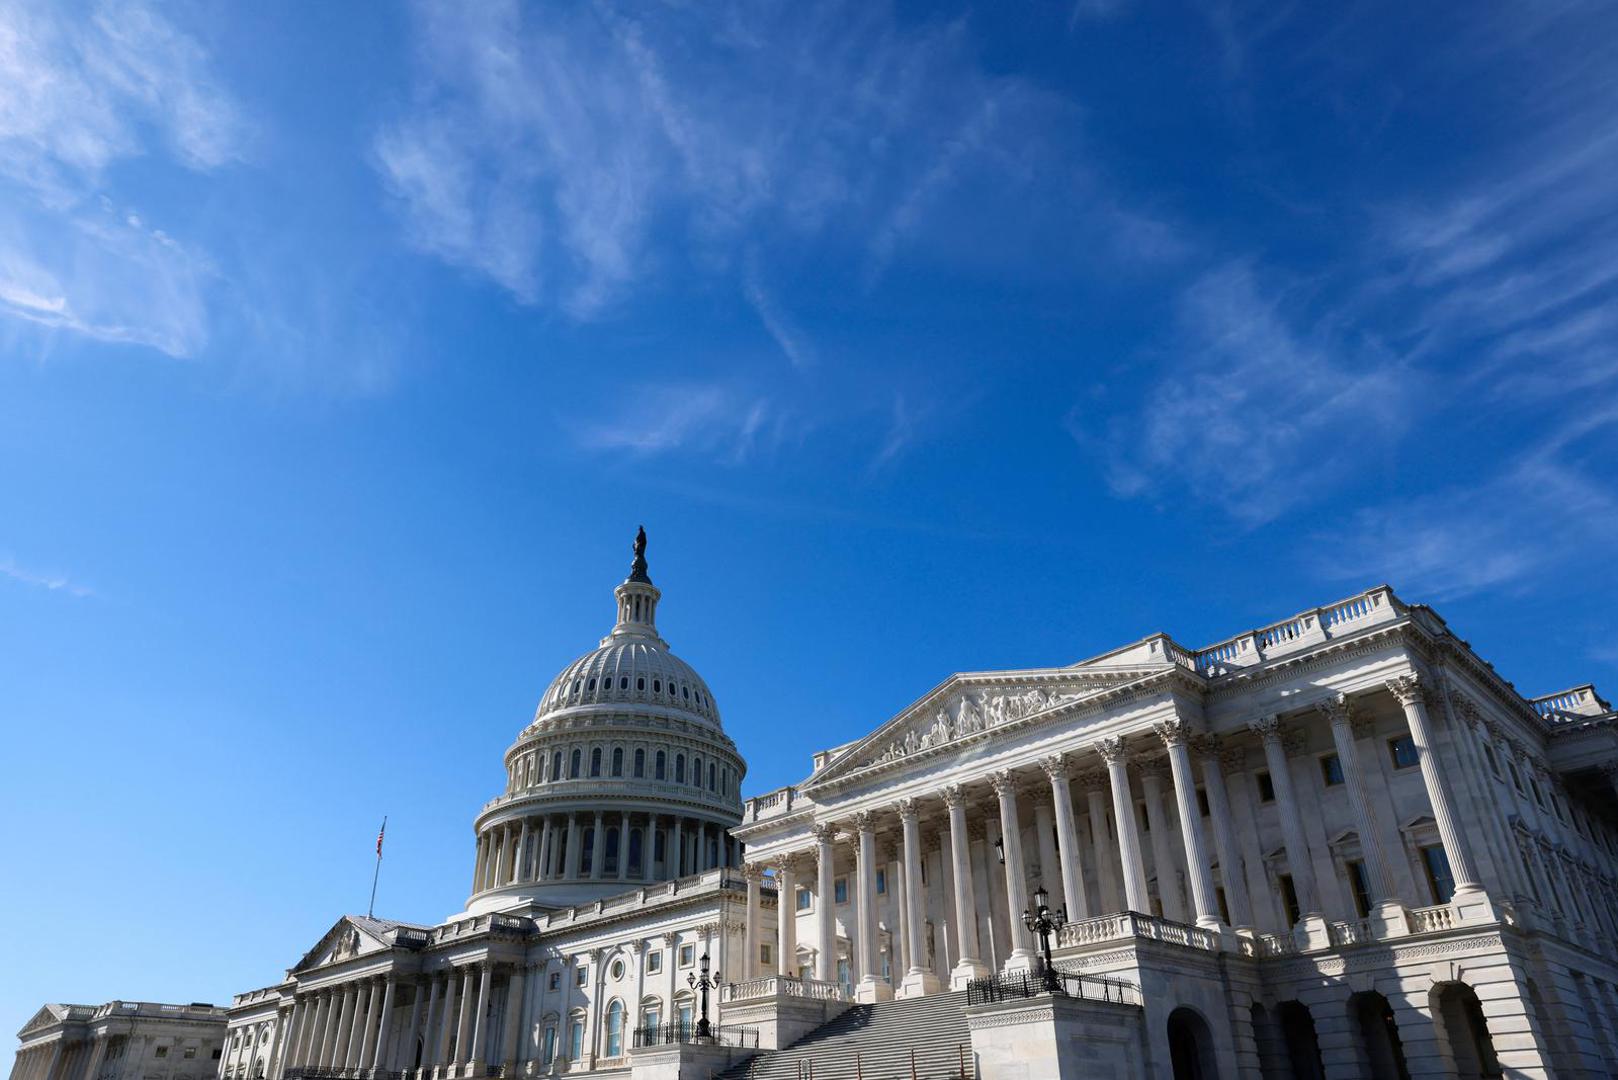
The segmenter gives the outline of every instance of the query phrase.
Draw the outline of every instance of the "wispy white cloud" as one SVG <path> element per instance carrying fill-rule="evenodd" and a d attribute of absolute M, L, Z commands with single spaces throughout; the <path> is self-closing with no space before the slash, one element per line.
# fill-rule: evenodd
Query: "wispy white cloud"
<path fill-rule="evenodd" d="M 621 453 L 647 457 L 677 452 L 701 454 L 736 463 L 746 461 L 757 451 L 774 445 L 782 436 L 790 417 L 767 398 L 724 383 L 687 381 L 644 383 L 631 388 L 609 408 L 604 418 L 568 423 L 576 443 L 584 450 Z"/>
<path fill-rule="evenodd" d="M 238 107 L 214 76 L 205 50 L 157 11 L 140 3 L 101 3 L 84 12 L 72 6 L 21 2 L 0 5 L 0 192 L 0 314 L 35 325 L 70 331 L 103 340 L 141 343 L 175 355 L 194 355 L 207 336 L 203 285 L 212 272 L 209 259 L 147 223 L 140 210 L 116 207 L 102 190 L 105 170 L 116 162 L 152 152 L 154 138 L 183 168 L 211 170 L 241 157 L 247 134 Z"/>
<path fill-rule="evenodd" d="M 43 589 L 77 598 L 84 598 L 94 595 L 93 590 L 73 580 L 65 574 L 42 572 L 22 566 L 10 554 L 0 554 L 0 576 L 24 585 Z"/>
<path fill-rule="evenodd" d="M 813 347 L 806 333 L 784 312 L 771 293 L 766 290 L 762 282 L 756 257 L 746 259 L 743 285 L 744 295 L 767 331 L 793 366 L 801 368 L 811 366 L 815 358 Z"/>
<path fill-rule="evenodd" d="M 1603 465 L 1617 448 L 1610 436 L 1618 421 L 1618 410 L 1575 418 L 1478 483 L 1458 485 L 1360 510 L 1342 527 L 1316 536 L 1309 548 L 1322 575 L 1349 580 L 1384 580 L 1434 600 L 1447 600 L 1488 590 L 1527 588 L 1544 572 L 1586 560 L 1605 571 L 1613 535 L 1618 532 L 1618 492 L 1587 464 L 1591 456 Z"/>
<path fill-rule="evenodd" d="M 635 9 L 631 16 L 603 6 L 532 11 L 511 0 L 471 7 L 442 0 L 422 0 L 417 6 L 419 61 L 416 101 L 376 136 L 376 164 L 416 246 L 494 282 L 524 302 L 556 304 L 580 319 L 594 316 L 633 289 L 693 266 L 725 276 L 740 262 L 823 239 L 842 255 L 866 259 L 872 279 L 932 225 L 983 221 L 995 202 L 1024 221 L 1032 208 L 1073 217 L 1072 184 L 1086 172 L 1073 137 L 1078 110 L 1029 81 L 984 70 L 964 21 L 906 24 L 887 4 L 763 5 L 740 2 Z M 788 355 L 803 363 L 804 342 L 760 289 L 756 268 L 740 275 L 742 290 Z M 969 186 L 974 194 L 969 215 L 948 212 Z"/>
<path fill-rule="evenodd" d="M 1138 401 L 1126 406 L 1121 415 L 1095 417 L 1081 407 L 1069 415 L 1069 427 L 1077 439 L 1102 453 L 1112 491 L 1122 496 L 1183 496 L 1217 504 L 1240 522 L 1255 526 L 1322 495 L 1371 451 L 1398 438 L 1408 425 L 1413 375 L 1372 345 L 1344 340 L 1330 323 L 1311 324 L 1287 311 L 1285 291 L 1263 282 L 1251 264 L 1237 261 L 1206 273 L 1188 287 L 1178 301 L 1177 326 L 1167 346 L 1175 355 Z"/>

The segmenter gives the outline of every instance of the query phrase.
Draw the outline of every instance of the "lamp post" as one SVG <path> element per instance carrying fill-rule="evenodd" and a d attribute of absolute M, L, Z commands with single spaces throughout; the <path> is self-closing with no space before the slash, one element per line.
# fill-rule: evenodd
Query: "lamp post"
<path fill-rule="evenodd" d="M 700 990 L 700 1014 L 696 1029 L 697 1038 L 711 1038 L 711 1025 L 708 1018 L 709 990 L 718 988 L 722 975 L 714 970 L 710 975 L 710 958 L 706 950 L 700 959 L 700 974 L 688 975 L 688 984 L 694 989 Z"/>
<path fill-rule="evenodd" d="M 1042 884 L 1037 886 L 1033 894 L 1031 907 L 1021 914 L 1026 928 L 1039 937 L 1042 956 L 1045 988 L 1053 993 L 1060 992 L 1061 987 L 1053 966 L 1050 939 L 1052 934 L 1066 923 L 1065 906 L 1053 912 L 1048 905 L 1049 894 Z"/>

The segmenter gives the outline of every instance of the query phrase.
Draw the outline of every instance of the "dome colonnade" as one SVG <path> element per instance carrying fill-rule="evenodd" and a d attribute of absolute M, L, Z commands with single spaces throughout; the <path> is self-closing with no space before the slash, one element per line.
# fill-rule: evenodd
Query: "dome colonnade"
<path fill-rule="evenodd" d="M 740 845 L 728 833 L 741 820 L 740 788 L 746 765 L 721 725 L 719 710 L 705 681 L 656 633 L 655 614 L 661 595 L 646 573 L 643 531 L 637 538 L 631 575 L 615 589 L 617 623 L 596 648 L 571 663 L 550 683 L 531 722 L 505 754 L 506 791 L 483 808 L 476 821 L 477 843 L 469 911 L 497 910 L 528 901 L 561 907 L 620 892 L 624 885 L 668 880 L 741 863 Z"/>

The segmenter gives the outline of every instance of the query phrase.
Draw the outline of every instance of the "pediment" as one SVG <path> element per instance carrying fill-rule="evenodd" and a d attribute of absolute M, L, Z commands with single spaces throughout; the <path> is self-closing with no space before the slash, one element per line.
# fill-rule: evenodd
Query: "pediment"
<path fill-rule="evenodd" d="M 392 945 L 377 933 L 373 927 L 361 924 L 373 920 L 361 920 L 351 916 L 344 916 L 322 937 L 317 945 L 306 953 L 292 970 L 299 971 L 326 966 L 346 961 L 355 957 L 390 949 Z"/>
<path fill-rule="evenodd" d="M 974 739 L 995 730 L 1057 712 L 1161 674 L 1167 666 L 1099 671 L 1056 670 L 955 676 L 860 741 L 844 749 L 806 782 L 806 789 L 827 784 L 855 774 Z"/>
<path fill-rule="evenodd" d="M 40 1008 L 24 1026 L 19 1030 L 19 1038 L 23 1038 L 35 1031 L 49 1027 L 60 1022 L 65 1014 L 65 1008 L 57 1005 L 47 1004 Z"/>

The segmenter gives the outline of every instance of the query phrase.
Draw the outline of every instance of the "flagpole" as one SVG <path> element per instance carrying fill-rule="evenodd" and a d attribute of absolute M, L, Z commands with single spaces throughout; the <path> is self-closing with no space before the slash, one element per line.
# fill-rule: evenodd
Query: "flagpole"
<path fill-rule="evenodd" d="M 369 918 L 374 917 L 374 905 L 382 858 L 382 844 L 387 819 L 385 815 L 378 837 L 375 868 L 373 876 L 373 884 L 367 916 Z"/>

